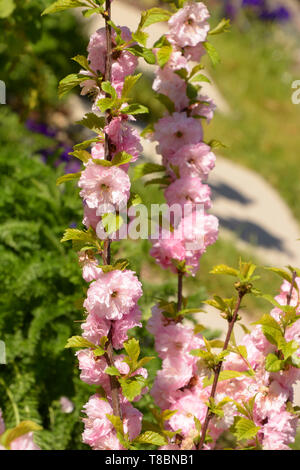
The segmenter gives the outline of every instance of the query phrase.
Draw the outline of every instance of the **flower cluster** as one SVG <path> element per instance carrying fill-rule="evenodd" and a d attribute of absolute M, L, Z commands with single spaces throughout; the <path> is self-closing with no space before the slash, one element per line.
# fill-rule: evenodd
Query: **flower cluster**
<path fill-rule="evenodd" d="M 239 372 L 238 376 L 218 383 L 215 399 L 216 404 L 224 402 L 221 415 L 213 418 L 210 423 L 209 434 L 211 442 L 203 448 L 210 449 L 214 448 L 217 440 L 224 431 L 228 430 L 234 424 L 234 418 L 247 416 L 257 428 L 257 435 L 249 445 L 258 446 L 264 450 L 288 450 L 290 444 L 294 441 L 299 417 L 293 408 L 293 386 L 300 378 L 299 360 L 300 332 L 300 320 L 296 317 L 295 321 L 285 328 L 284 337 L 286 341 L 294 346 L 295 353 L 294 362 L 287 365 L 280 371 L 272 372 L 267 365 L 269 354 L 276 354 L 276 347 L 264 331 L 262 325 L 257 325 L 251 333 L 245 335 L 239 346 L 246 349 L 243 356 L 233 352 L 229 353 L 223 365 L 224 370 Z M 204 342 L 199 334 L 193 335 L 193 329 L 165 318 L 160 308 L 155 306 L 147 328 L 155 337 L 156 349 L 163 362 L 152 389 L 152 394 L 157 405 L 164 410 L 169 409 L 175 411 L 168 422 L 167 428 L 174 432 L 178 431 L 176 443 L 176 449 L 195 449 L 194 439 L 198 436 L 194 417 L 203 424 L 212 385 L 205 386 L 202 379 L 209 377 L 210 371 L 204 367 L 202 361 L 189 354 L 192 349 L 205 349 Z M 282 305 L 287 305 L 287 300 L 291 287 L 288 282 L 284 281 L 280 293 L 275 299 Z M 286 313 L 276 306 L 269 315 L 278 322 L 278 327 L 285 318 Z M 299 291 L 293 288 L 291 305 L 296 307 L 296 314 L 300 313 Z M 174 442 L 172 438 L 166 449 L 174 448 Z M 242 410 L 246 403 L 248 407 L 244 415 Z M 300 286 L 300 278 L 296 278 L 298 290 Z"/>
<path fill-rule="evenodd" d="M 82 336 L 96 347 L 101 345 L 106 348 L 109 342 L 114 349 L 122 349 L 128 337 L 128 330 L 136 326 L 140 326 L 141 313 L 137 303 L 142 294 L 141 284 L 134 272 L 126 269 L 105 269 L 99 265 L 94 252 L 89 251 L 79 251 L 79 260 L 85 281 L 90 283 L 83 306 L 87 313 L 86 319 L 82 326 Z M 138 134 L 128 123 L 135 118 L 122 112 L 122 107 L 120 112 L 109 117 L 104 128 L 104 137 L 100 134 L 97 142 L 92 145 L 91 158 L 86 162 L 78 183 L 84 206 L 84 226 L 93 229 L 101 241 L 100 230 L 103 216 L 110 213 L 116 213 L 122 207 L 126 207 L 130 194 L 130 180 L 127 173 L 129 164 L 113 165 L 102 165 L 104 159 L 113 160 L 114 156 L 123 152 L 130 155 L 132 162 L 138 158 L 142 149 Z M 114 415 L 111 378 L 105 370 L 110 366 L 118 370 L 121 376 L 136 376 L 147 377 L 147 370 L 141 367 L 130 374 L 130 368 L 124 360 L 124 356 L 114 355 L 112 364 L 107 353 L 98 356 L 91 347 L 76 352 L 81 372 L 80 378 L 86 383 L 100 387 L 105 394 L 105 399 L 99 394 L 93 395 L 85 406 L 83 411 L 88 417 L 83 419 L 85 426 L 83 434 L 83 442 L 98 450 L 115 449 L 125 449 L 120 443 L 114 426 L 106 415 Z M 99 116 L 100 111 L 97 105 L 98 99 L 104 99 L 105 95 L 98 85 L 105 76 L 107 50 L 105 28 L 101 28 L 91 36 L 88 48 L 89 74 L 90 78 L 82 83 L 82 94 L 92 93 L 94 100 L 93 111 Z M 125 49 L 118 51 L 113 49 L 116 45 L 116 31 L 112 29 L 112 46 L 111 85 L 120 98 L 126 76 L 133 73 L 137 65 L 137 58 Z M 124 431 L 132 440 L 140 433 L 142 416 L 123 395 L 119 386 L 118 396 Z M 121 27 L 121 40 L 129 44 L 131 40 L 131 33 L 127 27 Z M 105 152 L 105 138 L 109 143 L 109 157 Z M 105 265 L 109 263 L 103 258 Z"/>
<path fill-rule="evenodd" d="M 158 142 L 157 150 L 162 156 L 162 161 L 170 182 L 164 192 L 167 203 L 170 207 L 177 205 L 182 208 L 181 216 L 174 223 L 172 231 L 160 230 L 158 236 L 152 240 L 153 245 L 150 253 L 164 269 L 170 269 L 175 273 L 196 274 L 200 259 L 207 247 L 216 241 L 218 233 L 218 219 L 206 212 L 211 206 L 211 194 L 209 186 L 205 182 L 215 163 L 215 156 L 210 146 L 203 142 L 203 131 L 202 120 L 211 121 L 216 105 L 188 81 L 192 69 L 189 61 L 199 61 L 205 52 L 203 44 L 206 40 L 209 29 L 208 19 L 209 14 L 205 4 L 188 2 L 185 6 L 172 16 L 168 22 L 169 28 L 166 37 L 173 50 L 168 61 L 163 67 L 158 68 L 153 85 L 155 91 L 168 97 L 175 105 L 155 124 L 152 139 Z M 156 404 L 164 410 L 169 409 L 175 412 L 168 422 L 169 430 L 175 432 L 180 429 L 180 448 L 194 448 L 193 439 L 196 435 L 195 418 L 203 423 L 209 391 L 203 388 L 203 378 L 198 371 L 198 358 L 191 355 L 190 350 L 204 348 L 204 341 L 200 334 L 194 334 L 193 328 L 183 325 L 178 318 L 165 317 L 162 309 L 155 305 L 152 312 L 152 317 L 148 323 L 148 330 L 154 335 L 156 350 L 163 361 L 162 368 L 157 375 L 151 392 Z M 214 438 L 221 433 L 217 429 Z"/>
<path fill-rule="evenodd" d="M 180 205 L 183 215 L 168 236 L 165 232 L 160 232 L 157 237 L 153 237 L 153 246 L 151 253 L 159 264 L 164 268 L 170 268 L 175 272 L 179 261 L 189 267 L 191 274 L 196 274 L 200 258 L 205 251 L 207 246 L 215 242 L 218 234 L 218 222 L 215 216 L 205 213 L 211 206 L 211 192 L 209 186 L 204 183 L 215 164 L 215 156 L 210 147 L 203 142 L 203 131 L 202 120 L 211 121 L 215 107 L 214 103 L 186 79 L 191 74 L 191 66 L 189 60 L 199 60 L 205 51 L 203 44 L 206 40 L 209 29 L 208 19 L 209 15 L 207 8 L 203 3 L 196 3 L 188 2 L 185 6 L 172 16 L 168 22 L 169 30 L 166 35 L 167 40 L 172 49 L 169 59 L 162 67 L 158 67 L 153 85 L 155 91 L 168 97 L 174 105 L 174 111 L 169 110 L 154 126 L 154 131 L 151 138 L 158 142 L 157 150 L 162 156 L 162 162 L 165 167 L 169 183 L 164 193 L 168 206 Z"/>
<path fill-rule="evenodd" d="M 300 330 L 300 320 L 297 319 L 284 329 L 284 339 L 296 350 L 293 362 L 285 365 L 279 372 L 266 364 L 269 355 L 278 355 L 276 345 L 264 331 L 262 325 L 257 325 L 252 332 L 244 337 L 241 343 L 247 350 L 247 362 L 235 354 L 231 353 L 224 364 L 224 368 L 229 370 L 246 371 L 250 365 L 255 375 L 248 377 L 239 377 L 219 384 L 218 390 L 222 391 L 241 404 L 254 398 L 253 405 L 253 418 L 255 425 L 259 427 L 257 438 L 263 450 L 289 450 L 288 444 L 294 442 L 297 424 L 299 419 L 292 406 L 293 398 L 293 386 L 300 378 L 299 360 Z M 274 299 L 281 305 L 287 305 L 291 284 L 285 280 L 281 287 L 280 294 Z M 300 286 L 300 278 L 296 278 L 297 290 L 294 286 L 292 293 L 292 299 L 288 305 L 296 307 L 296 312 L 299 316 L 300 308 L 298 290 Z M 281 325 L 287 314 L 276 306 L 269 315 Z"/>

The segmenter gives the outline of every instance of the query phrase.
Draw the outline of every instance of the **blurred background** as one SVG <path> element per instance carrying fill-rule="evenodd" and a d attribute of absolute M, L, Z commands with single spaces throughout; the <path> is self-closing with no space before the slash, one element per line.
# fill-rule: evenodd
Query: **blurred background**
<path fill-rule="evenodd" d="M 76 122 L 90 107 L 89 99 L 79 96 L 79 90 L 59 101 L 57 95 L 57 83 L 68 74 L 78 72 L 78 66 L 70 59 L 78 54 L 85 54 L 89 35 L 103 24 L 101 19 L 84 19 L 78 11 L 41 17 L 41 13 L 53 0 L 0 0 L 0 78 L 6 85 L 6 104 L 0 104 L 0 257 L 0 340 L 5 341 L 7 365 L 0 365 L 0 404 L 8 427 L 24 419 L 32 419 L 41 424 L 45 430 L 36 433 L 35 441 L 45 449 L 85 449 L 80 439 L 80 411 L 94 388 L 81 383 L 73 351 L 63 350 L 68 337 L 79 333 L 83 314 L 80 307 L 85 290 L 76 256 L 71 247 L 59 242 L 66 227 L 82 227 L 82 206 L 76 186 L 72 182 L 56 187 L 56 179 L 64 173 L 78 171 L 78 162 L 68 155 L 74 145 L 87 136 Z M 299 239 L 300 205 L 299 149 L 300 145 L 300 104 L 294 104 L 292 84 L 300 78 L 300 0 L 212 0 L 205 2 L 211 12 L 211 25 L 215 26 L 222 17 L 231 18 L 231 31 L 211 39 L 221 57 L 221 63 L 214 68 L 204 59 L 212 83 L 203 90 L 215 100 L 218 108 L 213 121 L 205 129 L 205 140 L 218 139 L 227 146 L 218 150 L 217 166 L 208 182 L 213 190 L 213 213 L 220 218 L 220 239 L 203 256 L 198 276 L 186 281 L 184 294 L 189 297 L 189 307 L 200 307 L 202 301 L 216 293 L 227 298 L 233 294 L 231 282 L 208 274 L 214 264 L 236 265 L 240 256 L 261 265 L 300 266 Z M 149 242 L 144 240 L 137 242 L 124 241 L 112 245 L 131 261 L 131 267 L 142 277 L 144 293 L 141 303 L 144 322 L 149 316 L 154 297 L 173 298 L 177 280 L 160 269 L 149 256 Z M 114 0 L 112 8 L 114 22 L 132 27 L 139 23 L 140 10 L 154 6 L 168 7 L 167 3 L 154 0 Z M 152 111 L 136 124 L 141 128 L 162 115 L 163 110 L 150 89 L 154 71 L 140 63 L 144 75 L 134 92 L 134 99 L 148 106 Z M 134 183 L 134 191 L 140 194 L 146 204 L 163 202 L 162 191 L 155 186 L 147 187 L 141 181 Z M 270 308 L 264 301 L 254 298 L 248 300 L 243 309 L 247 324 Z M 261 279 L 257 287 L 272 295 L 276 294 L 280 284 L 276 276 L 260 268 Z M 214 313 L 200 320 L 209 327 L 204 331 L 208 338 L 218 337 L 223 330 Z M 131 333 L 141 338 L 145 353 L 151 355 L 153 340 L 144 328 Z M 158 161 L 153 146 L 145 142 L 143 160 Z M 166 29 L 164 24 L 151 26 L 152 35 L 159 37 Z M 67 414 L 61 403 L 62 396 L 68 398 L 74 406 Z M 150 398 L 144 398 L 137 404 L 147 415 Z M 157 360 L 151 363 L 150 382 L 161 363 Z"/>

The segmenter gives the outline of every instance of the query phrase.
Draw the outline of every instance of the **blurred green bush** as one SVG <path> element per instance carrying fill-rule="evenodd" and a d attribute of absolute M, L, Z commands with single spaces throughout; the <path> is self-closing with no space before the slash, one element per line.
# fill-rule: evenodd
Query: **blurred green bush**
<path fill-rule="evenodd" d="M 82 205 L 75 186 L 68 184 L 62 189 L 56 187 L 56 178 L 63 173 L 61 168 L 55 169 L 45 165 L 35 153 L 42 146 L 49 145 L 49 140 L 25 130 L 18 117 L 3 106 L 0 110 L 1 127 L 0 132 L 1 147 L 0 156 L 0 184 L 2 189 L 0 196 L 0 280 L 1 284 L 0 309 L 0 338 L 6 343 L 7 365 L 1 365 L 0 404 L 8 427 L 16 425 L 16 420 L 32 419 L 43 425 L 45 431 L 36 434 L 37 440 L 44 448 L 57 449 L 80 447 L 80 424 L 79 415 L 82 405 L 92 391 L 78 379 L 78 370 L 73 351 L 63 349 L 69 336 L 79 333 L 79 323 L 73 322 L 82 319 L 82 312 L 74 303 L 84 295 L 81 274 L 75 254 L 69 247 L 62 245 L 59 241 L 65 228 L 82 218 Z M 74 402 L 75 410 L 70 414 L 63 414 L 58 400 L 65 395 Z"/>
<path fill-rule="evenodd" d="M 36 110 L 43 112 L 49 108 L 53 108 L 57 103 L 57 87 L 58 81 L 71 72 L 77 72 L 78 66 L 70 61 L 71 57 L 85 52 L 87 38 L 83 34 L 76 18 L 69 12 L 63 12 L 59 17 L 50 15 L 41 18 L 41 13 L 53 0 L 0 0 L 0 79 L 6 83 L 8 103 L 23 116 L 27 115 L 29 111 Z"/>

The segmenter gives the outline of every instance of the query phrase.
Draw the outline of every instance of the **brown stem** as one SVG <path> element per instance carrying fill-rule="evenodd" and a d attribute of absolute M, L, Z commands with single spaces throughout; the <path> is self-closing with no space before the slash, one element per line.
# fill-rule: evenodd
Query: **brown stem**
<path fill-rule="evenodd" d="M 119 390 L 120 386 L 118 381 L 116 377 L 114 376 L 109 376 L 111 392 L 112 406 L 113 410 L 113 414 L 122 418 L 122 414 L 120 406 L 119 394 Z M 108 335 L 108 344 L 105 355 L 105 358 L 109 367 L 113 367 L 114 366 L 114 362 L 113 353 L 114 353 L 112 343 L 112 332 L 113 322 L 111 322 L 111 328 Z"/>
<path fill-rule="evenodd" d="M 183 282 L 183 273 L 179 271 L 178 274 L 178 289 L 177 293 L 178 297 L 177 304 L 177 311 L 180 311 L 182 308 L 182 302 L 183 298 L 182 294 Z"/>
<path fill-rule="evenodd" d="M 229 322 L 227 334 L 224 343 L 223 347 L 223 351 L 227 349 L 233 329 L 235 323 L 237 319 L 242 299 L 245 293 L 239 291 L 239 296 L 237 302 L 234 313 L 230 322 Z M 202 430 L 200 441 L 197 447 L 199 451 L 202 449 L 205 439 L 210 420 L 213 419 L 208 406 L 205 419 Z M 217 366 L 214 372 L 214 379 L 211 391 L 210 398 L 214 399 L 216 392 L 218 382 L 223 363 L 221 360 Z"/>
<path fill-rule="evenodd" d="M 297 275 L 296 271 L 293 271 L 292 276 L 292 280 L 290 290 L 288 295 L 287 296 L 287 305 L 290 305 L 291 300 L 292 296 L 293 289 L 295 284 L 295 280 Z"/>
<path fill-rule="evenodd" d="M 104 80 L 107 81 L 111 81 L 112 63 L 112 30 L 111 26 L 108 22 L 111 18 L 111 0 L 106 0 L 105 30 L 106 32 L 106 60 Z M 119 396 L 119 390 L 120 386 L 118 381 L 115 376 L 109 376 L 110 383 L 113 414 L 116 416 L 122 417 L 121 412 Z M 111 327 L 108 336 L 108 344 L 105 356 L 108 366 L 110 367 L 114 366 L 112 339 L 112 334 L 113 322 L 111 322 Z M 108 238 L 104 243 L 103 256 L 103 263 L 108 266 L 111 262 L 111 253 L 110 246 L 111 242 Z M 105 132 L 104 152 L 105 150 L 105 159 L 111 161 L 112 158 L 111 145 L 109 137 Z M 105 114 L 105 126 L 109 124 L 112 118 L 110 110 L 107 110 Z"/>

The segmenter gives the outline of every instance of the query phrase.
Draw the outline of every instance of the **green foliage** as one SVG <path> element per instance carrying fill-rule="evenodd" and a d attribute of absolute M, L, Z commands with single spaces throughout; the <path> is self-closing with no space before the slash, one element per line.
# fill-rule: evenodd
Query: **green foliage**
<path fill-rule="evenodd" d="M 7 427 L 12 428 L 21 421 L 32 420 L 44 428 L 36 433 L 35 441 L 45 449 L 81 448 L 79 412 L 91 391 L 79 379 L 73 351 L 64 349 L 68 338 L 79 333 L 79 324 L 74 322 L 82 319 L 82 313 L 74 306 L 74 301 L 82 296 L 84 286 L 75 253 L 58 242 L 66 226 L 81 220 L 82 208 L 79 198 L 73 197 L 77 190 L 71 182 L 61 190 L 56 185 L 56 179 L 63 169 L 53 169 L 41 162 L 39 155 L 32 155 L 30 149 L 38 149 L 42 143 L 49 143 L 49 139 L 42 139 L 25 131 L 14 114 L 8 112 L 7 108 L 1 108 L 1 123 L 0 136 L 2 144 L 0 155 L 0 182 L 1 186 L 0 205 L 1 220 L 0 253 L 1 257 L 0 280 L 2 287 L 0 302 L 0 324 L 1 338 L 6 344 L 7 365 L 1 365 L 0 402 Z M 59 400 L 61 396 L 66 396 L 74 402 L 75 410 L 68 415 L 62 412 Z"/>
<path fill-rule="evenodd" d="M 260 428 L 259 426 L 256 426 L 252 420 L 244 418 L 245 417 L 236 417 L 235 420 L 234 428 L 234 432 L 233 432 L 236 437 L 238 441 L 245 440 L 250 440 L 254 438 L 257 434 Z"/>
<path fill-rule="evenodd" d="M 76 70 L 77 66 L 65 58 L 84 53 L 86 41 L 74 16 L 68 12 L 62 12 L 59 22 L 55 16 L 41 16 L 42 11 L 51 4 L 52 0 L 33 0 L 27 1 L 13 0 L 3 0 L 0 4 L 0 27 L 1 31 L 0 46 L 0 60 L 1 78 L 7 85 L 7 100 L 11 105 L 25 116 L 31 109 L 44 110 L 55 105 L 57 101 L 57 83 L 67 74 Z"/>

